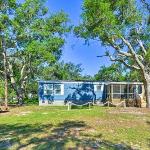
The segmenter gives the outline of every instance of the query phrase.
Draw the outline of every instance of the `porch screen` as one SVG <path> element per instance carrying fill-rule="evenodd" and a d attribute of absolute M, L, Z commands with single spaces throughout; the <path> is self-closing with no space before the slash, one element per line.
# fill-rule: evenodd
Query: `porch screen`
<path fill-rule="evenodd" d="M 113 99 L 120 99 L 121 97 L 121 88 L 119 84 L 114 85 L 116 84 L 112 85 L 113 87 Z"/>
<path fill-rule="evenodd" d="M 133 99 L 137 89 L 138 91 L 137 90 L 138 94 L 142 93 L 142 87 L 141 85 L 129 84 L 115 84 L 113 85 L 112 86 L 113 89 L 112 90 L 113 99 L 125 99 L 129 98 Z M 138 86 L 137 88 L 135 87 Z"/>
<path fill-rule="evenodd" d="M 134 98 L 134 94 L 136 91 L 136 85 L 129 84 L 128 87 L 128 98 L 134 99 L 132 98 Z"/>

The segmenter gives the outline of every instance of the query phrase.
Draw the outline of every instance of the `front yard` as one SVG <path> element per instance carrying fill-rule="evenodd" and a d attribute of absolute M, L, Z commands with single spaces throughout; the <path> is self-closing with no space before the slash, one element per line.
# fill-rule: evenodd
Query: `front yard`
<path fill-rule="evenodd" d="M 117 108 L 95 107 L 91 108 L 91 110 L 87 109 L 73 109 L 67 112 L 67 107 L 50 107 L 28 106 L 23 107 L 10 109 L 10 112 L 0 114 L 0 149 L 25 150 L 46 150 L 44 149 L 55 150 L 77 149 L 81 150 L 108 149 L 116 150 L 125 149 L 123 150 L 138 149 L 146 150 L 150 149 L 150 110 L 142 108 L 143 109 L 135 108 Z"/>

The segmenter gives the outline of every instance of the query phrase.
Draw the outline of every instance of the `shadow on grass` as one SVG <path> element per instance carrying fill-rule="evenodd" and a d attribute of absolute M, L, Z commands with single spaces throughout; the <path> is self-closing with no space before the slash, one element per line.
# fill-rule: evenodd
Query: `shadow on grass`
<path fill-rule="evenodd" d="M 147 124 L 150 125 L 150 121 L 147 121 Z"/>
<path fill-rule="evenodd" d="M 0 145 L 1 149 L 7 149 L 14 148 L 13 146 L 16 145 L 15 149 L 19 150 L 22 149 L 44 150 L 50 149 L 55 150 L 64 150 L 68 149 L 75 150 L 81 149 L 86 150 L 107 149 L 118 150 L 131 150 L 133 149 L 129 146 L 123 143 L 113 143 L 110 141 L 102 140 L 102 134 L 96 135 L 98 136 L 90 135 L 89 133 L 91 129 L 91 127 L 87 126 L 85 122 L 81 121 L 67 121 L 67 120 L 55 126 L 50 125 L 52 124 L 42 125 L 37 125 L 39 124 L 31 125 L 29 124 L 25 125 L 21 125 L 17 124 L 11 125 L 4 124 L 0 125 L 0 138 Z M 88 134 L 84 134 L 83 135 L 84 131 L 89 131 Z M 23 140 L 27 140 L 24 143 Z"/>

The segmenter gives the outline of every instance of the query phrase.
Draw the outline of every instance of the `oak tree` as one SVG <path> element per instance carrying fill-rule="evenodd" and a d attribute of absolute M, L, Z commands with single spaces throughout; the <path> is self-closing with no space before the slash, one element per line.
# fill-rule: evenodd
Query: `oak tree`
<path fill-rule="evenodd" d="M 54 14 L 50 13 L 45 5 L 45 0 L 26 0 L 22 3 L 20 3 L 16 0 L 1 0 L 0 3 L 0 44 L 1 42 L 0 49 L 0 58 L 4 58 L 2 53 L 6 52 L 7 58 L 6 66 L 4 67 L 3 61 L 0 61 L 1 66 L 0 67 L 0 72 L 2 76 L 6 68 L 7 72 L 7 76 L 11 83 L 12 87 L 16 92 L 17 98 L 19 103 L 22 104 L 25 93 L 25 90 L 28 80 L 34 76 L 34 79 L 36 79 L 36 74 L 41 66 L 46 67 L 44 66 L 49 66 L 60 58 L 63 46 L 65 42 L 65 34 L 70 31 L 70 27 L 68 25 L 68 16 L 63 12 L 59 12 Z"/>
<path fill-rule="evenodd" d="M 76 35 L 84 38 L 87 40 L 94 39 L 100 42 L 104 45 L 109 47 L 109 48 L 114 50 L 114 54 L 111 50 L 106 52 L 106 56 L 107 56 L 113 61 L 117 61 L 132 69 L 137 70 L 141 74 L 144 84 L 146 97 L 147 105 L 150 109 L 150 4 L 148 0 L 84 0 L 83 7 L 82 17 L 82 21 L 80 25 L 75 28 Z"/>

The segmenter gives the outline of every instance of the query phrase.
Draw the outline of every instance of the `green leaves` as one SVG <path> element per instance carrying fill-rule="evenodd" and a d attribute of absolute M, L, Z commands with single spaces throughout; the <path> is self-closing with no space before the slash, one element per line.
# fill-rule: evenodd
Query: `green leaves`
<path fill-rule="evenodd" d="M 146 23 L 149 18 L 149 12 L 143 12 L 145 8 L 140 1 L 134 0 L 114 0 L 116 1 L 108 0 L 84 0 L 83 7 L 83 11 L 81 16 L 82 18 L 82 22 L 79 26 L 75 27 L 74 31 L 77 37 L 82 37 L 86 41 L 90 39 L 99 40 L 104 45 L 113 48 L 115 60 L 119 60 L 129 67 L 132 67 L 126 63 L 130 62 L 134 62 L 131 66 L 136 65 L 132 68 L 137 68 L 137 65 L 143 68 L 145 64 L 149 64 L 148 58 L 149 40 L 150 34 L 149 30 L 150 26 Z M 147 55 L 145 58 L 145 54 Z"/>
<path fill-rule="evenodd" d="M 142 22 L 141 14 L 136 7 L 136 3 L 135 0 L 128 1 L 124 0 L 118 0 L 114 1 L 108 0 L 84 0 L 83 7 L 82 20 L 84 21 L 80 25 L 79 27 L 75 28 L 75 32 L 77 35 L 82 37 L 86 39 L 89 38 L 96 39 L 94 38 L 99 38 L 103 41 L 101 42 L 108 43 L 107 38 L 103 38 L 105 37 L 109 37 L 111 34 L 119 36 L 126 33 L 127 28 L 130 28 L 136 24 Z"/>
<path fill-rule="evenodd" d="M 95 80 L 100 81 L 125 81 L 125 74 L 123 73 L 123 69 L 121 65 L 122 64 L 112 64 L 111 66 L 105 67 L 107 66 L 102 66 L 99 71 L 95 76 Z"/>
<path fill-rule="evenodd" d="M 30 43 L 28 45 L 26 49 L 26 51 L 29 55 L 30 54 L 36 58 L 40 59 L 41 63 L 45 62 L 50 63 L 56 61 L 59 57 L 61 53 L 61 48 L 64 44 L 64 40 L 60 38 L 54 37 L 46 40 L 40 41 L 34 41 L 34 40 Z M 43 58 L 43 61 L 42 60 Z"/>
<path fill-rule="evenodd" d="M 59 58 L 58 55 L 61 55 L 61 47 L 63 46 L 64 42 L 64 35 L 71 30 L 70 29 L 70 28 L 67 24 L 68 19 L 67 15 L 63 12 L 61 12 L 54 14 L 48 14 L 48 10 L 45 6 L 43 0 L 26 0 L 24 3 L 20 4 L 12 0 L 13 1 L 1 2 L 1 6 L 5 5 L 7 3 L 10 7 L 11 9 L 12 5 L 9 5 L 11 2 L 17 6 L 19 6 L 15 8 L 13 7 L 14 11 L 11 15 L 13 16 L 10 16 L 6 13 L 2 13 L 0 16 L 1 23 L 0 24 L 0 28 L 5 36 L 5 38 L 7 33 L 7 41 L 10 43 L 15 43 L 16 47 L 17 48 L 12 47 L 14 52 L 11 52 L 15 54 L 16 51 L 26 51 L 26 53 L 30 53 L 30 55 L 37 56 L 34 54 L 37 54 L 46 61 L 47 59 L 47 62 L 53 61 Z"/>
<path fill-rule="evenodd" d="M 40 67 L 44 68 L 51 65 L 55 63 L 60 59 L 62 52 L 62 48 L 65 42 L 65 35 L 69 32 L 71 28 L 68 24 L 68 17 L 63 11 L 53 14 L 49 13 L 48 9 L 45 5 L 45 0 L 25 0 L 22 4 L 14 0 L 2 0 L 0 3 L 0 35 L 1 41 L 5 41 L 6 45 L 5 44 L 7 55 L 12 57 L 8 57 L 8 61 L 12 66 L 12 74 L 11 76 L 15 81 L 17 85 L 15 89 L 19 91 L 16 91 L 17 94 L 21 91 L 25 91 L 25 89 L 20 89 L 26 87 L 27 82 L 38 76 L 38 74 Z M 3 55 L 1 51 L 0 56 Z M 2 45 L 1 48 L 5 46 Z M 1 60 L 0 63 L 1 65 Z"/>
<path fill-rule="evenodd" d="M 83 70 L 81 67 L 81 64 L 78 64 L 76 65 L 70 62 L 66 63 L 64 61 L 60 61 L 62 62 L 59 62 L 53 65 L 48 67 L 42 68 L 41 69 L 39 74 L 41 77 L 42 78 L 49 80 L 80 80 L 84 79 L 81 74 Z"/>
<path fill-rule="evenodd" d="M 150 45 L 146 55 L 145 55 L 145 59 L 146 61 L 149 62 L 149 65 L 150 65 Z M 149 66 L 150 67 L 150 66 Z"/>

